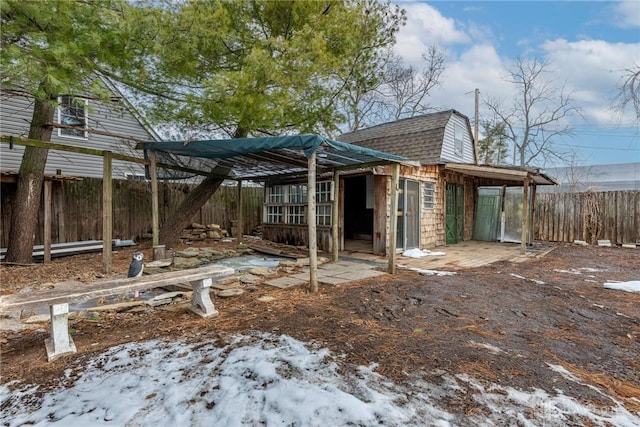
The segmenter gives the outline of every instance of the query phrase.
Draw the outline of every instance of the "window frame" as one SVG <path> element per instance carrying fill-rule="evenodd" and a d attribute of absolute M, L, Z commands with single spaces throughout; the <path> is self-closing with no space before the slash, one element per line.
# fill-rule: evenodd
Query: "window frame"
<path fill-rule="evenodd" d="M 423 181 L 423 187 L 422 191 L 423 195 L 423 201 L 422 205 L 423 209 L 427 209 L 431 210 L 435 209 L 436 202 L 435 199 L 435 182 L 429 181 Z"/>
<path fill-rule="evenodd" d="M 283 185 L 275 185 L 266 187 L 265 207 L 263 220 L 265 224 L 280 225 L 291 225 L 295 226 L 308 224 L 308 191 L 306 183 L 294 183 Z M 333 181 L 320 181 L 316 183 L 316 225 L 323 226 L 331 226 L 332 214 L 332 202 L 334 198 L 334 190 Z"/>
<path fill-rule="evenodd" d="M 71 138 L 81 140 L 88 140 L 88 122 L 89 118 L 88 113 L 88 99 L 75 97 L 71 95 L 63 95 L 58 97 L 57 120 L 57 124 L 68 124 L 76 126 L 83 126 L 83 130 L 58 127 L 57 136 L 65 138 Z M 79 118 L 77 114 L 63 112 L 64 109 L 71 110 L 78 110 L 82 107 L 83 115 L 83 120 L 73 120 L 73 118 Z M 82 132 L 82 137 L 77 133 Z M 65 120 L 65 117 L 72 118 Z M 64 100 L 68 100 L 66 104 Z"/>
<path fill-rule="evenodd" d="M 462 158 L 464 155 L 464 127 L 460 124 L 456 123 L 454 126 L 454 154 L 457 156 Z"/>

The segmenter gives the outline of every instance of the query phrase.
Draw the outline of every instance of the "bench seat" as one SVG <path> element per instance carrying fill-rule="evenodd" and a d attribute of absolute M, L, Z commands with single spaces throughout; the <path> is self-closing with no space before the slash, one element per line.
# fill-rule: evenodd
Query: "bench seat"
<path fill-rule="evenodd" d="M 46 306 L 50 306 L 51 326 L 51 337 L 45 340 L 45 344 L 49 361 L 66 354 L 76 352 L 76 347 L 68 332 L 68 322 L 69 304 L 85 301 L 106 296 L 134 291 L 140 291 L 186 283 L 190 283 L 193 290 L 191 305 L 191 311 L 203 317 L 209 317 L 218 314 L 209 295 L 209 289 L 214 281 L 234 273 L 232 268 L 217 266 L 210 266 L 193 269 L 147 275 L 137 278 L 124 278 L 108 279 L 87 283 L 76 281 L 70 281 L 57 283 L 51 288 L 0 296 L 0 313 L 11 313 L 22 309 Z"/>

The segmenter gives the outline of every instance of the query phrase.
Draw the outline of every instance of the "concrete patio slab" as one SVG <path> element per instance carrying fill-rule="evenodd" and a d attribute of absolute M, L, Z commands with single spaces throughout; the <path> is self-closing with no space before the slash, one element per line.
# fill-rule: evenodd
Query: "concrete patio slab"
<path fill-rule="evenodd" d="M 326 277 L 318 278 L 318 280 L 319 284 L 324 285 L 338 285 L 350 282 L 351 281 L 350 279 L 327 276 Z"/>
<path fill-rule="evenodd" d="M 332 277 L 349 280 L 352 281 L 364 279 L 381 276 L 382 275 L 386 275 L 387 273 L 369 269 L 359 269 L 361 270 L 356 270 L 333 275 Z"/>

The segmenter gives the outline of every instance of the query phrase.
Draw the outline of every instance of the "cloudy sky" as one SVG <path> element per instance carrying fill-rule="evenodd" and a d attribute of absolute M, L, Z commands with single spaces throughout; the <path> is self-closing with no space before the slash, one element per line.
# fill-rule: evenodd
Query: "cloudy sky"
<path fill-rule="evenodd" d="M 409 64 L 420 65 L 422 52 L 434 44 L 447 52 L 447 68 L 441 79 L 441 84 L 432 94 L 429 104 L 438 109 L 455 109 L 474 119 L 474 88 L 480 89 L 481 100 L 491 98 L 512 101 L 515 94 L 513 88 L 502 79 L 519 56 L 533 57 L 550 62 L 548 78 L 553 78 L 553 84 L 570 92 L 581 114 L 572 119 L 575 134 L 557 141 L 561 147 L 575 152 L 574 164 L 595 164 L 640 162 L 640 131 L 630 108 L 624 116 L 611 110 L 611 100 L 615 95 L 624 70 L 640 64 L 640 0 L 618 2 L 600 1 L 464 1 L 397 2 L 407 11 L 407 23 L 398 36 L 396 50 Z M 481 103 L 481 116 L 488 113 Z"/>

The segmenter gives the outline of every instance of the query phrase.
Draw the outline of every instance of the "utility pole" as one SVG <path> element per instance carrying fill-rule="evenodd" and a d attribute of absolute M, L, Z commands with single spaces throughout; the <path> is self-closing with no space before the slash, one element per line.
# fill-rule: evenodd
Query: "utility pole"
<path fill-rule="evenodd" d="M 475 90 L 475 116 L 474 137 L 475 141 L 474 146 L 475 159 L 476 165 L 478 162 L 478 152 L 479 130 L 479 96 L 480 92 L 477 87 Z"/>

